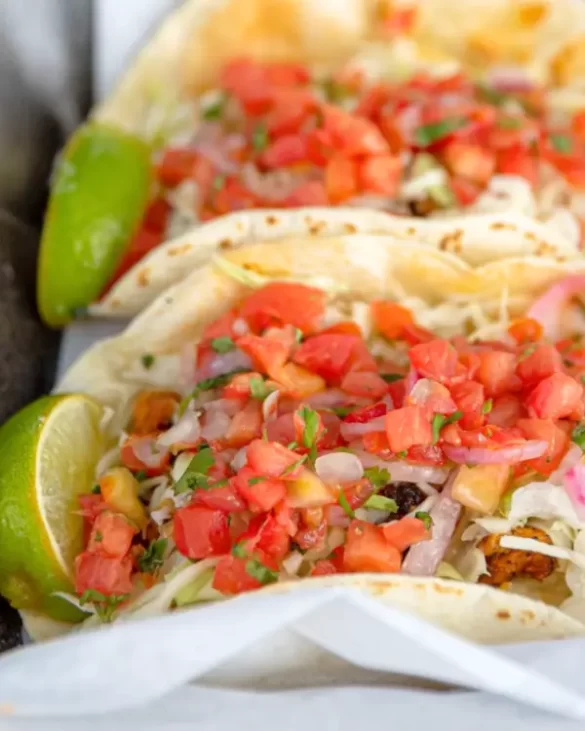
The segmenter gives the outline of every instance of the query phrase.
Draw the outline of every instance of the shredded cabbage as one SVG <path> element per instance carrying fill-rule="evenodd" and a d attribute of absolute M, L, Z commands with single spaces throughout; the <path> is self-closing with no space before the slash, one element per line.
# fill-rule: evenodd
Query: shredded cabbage
<path fill-rule="evenodd" d="M 514 526 L 523 519 L 538 518 L 547 520 L 558 519 L 577 529 L 585 526 L 585 524 L 577 515 L 570 498 L 562 487 L 546 482 L 533 482 L 515 490 L 512 496 L 508 519 Z"/>

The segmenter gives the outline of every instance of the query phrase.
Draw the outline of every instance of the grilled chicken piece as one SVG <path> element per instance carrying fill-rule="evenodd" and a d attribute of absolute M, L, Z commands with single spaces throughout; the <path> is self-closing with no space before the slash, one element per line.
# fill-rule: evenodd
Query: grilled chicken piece
<path fill-rule="evenodd" d="M 500 586 L 519 576 L 530 577 L 540 581 L 548 577 L 557 568 L 557 560 L 553 558 L 542 554 L 515 549 L 504 548 L 500 547 L 500 538 L 505 534 L 492 534 L 482 539 L 477 547 L 485 553 L 489 575 L 480 576 L 480 583 Z M 528 527 L 512 529 L 510 535 L 533 539 L 552 545 L 552 540 L 546 532 L 538 528 Z"/>

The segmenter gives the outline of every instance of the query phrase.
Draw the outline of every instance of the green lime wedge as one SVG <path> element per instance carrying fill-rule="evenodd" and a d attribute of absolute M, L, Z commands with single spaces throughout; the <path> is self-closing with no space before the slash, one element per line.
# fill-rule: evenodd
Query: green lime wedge
<path fill-rule="evenodd" d="M 151 150 L 143 140 L 114 128 L 94 123 L 89 123 L 77 130 L 63 151 L 56 165 L 41 243 L 38 270 L 38 307 L 43 320 L 52 327 L 59 327 L 71 320 L 75 313 L 97 299 L 115 269 L 142 217 L 148 198 L 151 180 Z"/>
<path fill-rule="evenodd" d="M 70 603 L 53 593 L 59 591 L 71 592 L 73 588 L 73 567 L 75 556 L 83 549 L 83 518 L 79 513 L 78 494 L 90 492 L 94 479 L 95 466 L 104 448 L 100 426 L 102 407 L 82 394 L 43 397 L 24 408 L 0 428 L 0 591 L 16 608 L 36 612 L 60 621 L 71 622 L 80 621 L 85 615 Z"/>

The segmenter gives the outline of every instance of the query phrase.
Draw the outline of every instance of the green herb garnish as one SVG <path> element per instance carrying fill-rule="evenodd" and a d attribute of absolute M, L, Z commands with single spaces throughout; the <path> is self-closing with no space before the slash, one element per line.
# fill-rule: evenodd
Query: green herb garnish
<path fill-rule="evenodd" d="M 398 505 L 394 499 L 379 495 L 373 495 L 365 502 L 364 507 L 370 509 L 374 509 L 394 513 L 398 512 Z"/>
<path fill-rule="evenodd" d="M 213 190 L 217 192 L 221 190 L 224 186 L 226 178 L 226 175 L 218 174 L 213 178 L 212 185 Z"/>
<path fill-rule="evenodd" d="M 403 450 L 397 453 L 397 457 L 402 458 L 406 458 L 407 456 L 407 450 Z"/>
<path fill-rule="evenodd" d="M 101 488 L 99 484 L 96 484 L 92 487 L 91 492 L 93 494 L 101 494 Z"/>
<path fill-rule="evenodd" d="M 497 126 L 503 129 L 518 129 L 523 126 L 523 122 L 521 119 L 514 117 L 502 117 L 497 120 Z"/>
<path fill-rule="evenodd" d="M 415 143 L 420 147 L 425 147 L 433 144 L 439 141 L 447 135 L 467 125 L 469 121 L 463 117 L 450 117 L 435 123 L 423 125 L 415 129 L 414 134 Z"/>
<path fill-rule="evenodd" d="M 343 418 L 354 411 L 356 407 L 354 406 L 344 406 L 340 407 L 334 407 L 330 410 L 339 417 Z"/>
<path fill-rule="evenodd" d="M 270 569 L 256 559 L 250 559 L 246 561 L 245 569 L 248 574 L 259 581 L 263 585 L 274 583 L 278 580 L 278 573 Z"/>
<path fill-rule="evenodd" d="M 433 443 L 437 443 L 440 437 L 440 432 L 443 427 L 447 425 L 455 422 L 462 418 L 463 414 L 461 411 L 457 411 L 448 416 L 441 414 L 435 414 L 432 421 Z"/>
<path fill-rule="evenodd" d="M 267 478 L 263 476 L 259 476 L 248 479 L 248 484 L 249 486 L 253 486 L 262 482 L 266 481 Z"/>
<path fill-rule="evenodd" d="M 102 535 L 101 531 L 96 531 L 93 537 L 94 541 L 99 543 L 103 541 L 103 533 Z"/>
<path fill-rule="evenodd" d="M 287 449 L 292 450 L 298 448 L 298 444 L 296 441 L 292 441 L 287 445 Z"/>
<path fill-rule="evenodd" d="M 177 482 L 174 488 L 175 494 L 180 494 L 198 488 L 209 489 L 210 486 L 207 474 L 215 462 L 213 453 L 208 446 L 195 454 L 183 474 Z"/>
<path fill-rule="evenodd" d="M 150 369 L 153 365 L 155 361 L 155 356 L 151 354 L 144 354 L 141 359 L 142 364 L 145 369 Z"/>
<path fill-rule="evenodd" d="M 223 115 L 226 102 L 225 96 L 222 96 L 215 102 L 206 107 L 203 111 L 202 114 L 203 119 L 207 121 L 215 121 L 220 119 Z"/>
<path fill-rule="evenodd" d="M 432 526 L 433 522 L 429 512 L 420 511 L 415 513 L 414 517 L 422 521 L 424 525 L 426 530 L 429 530 Z"/>
<path fill-rule="evenodd" d="M 80 597 L 79 602 L 81 606 L 88 603 L 93 603 L 97 614 L 103 622 L 110 622 L 117 607 L 129 597 L 129 594 L 115 595 L 111 595 L 107 596 L 102 593 L 92 589 L 87 589 Z"/>
<path fill-rule="evenodd" d="M 353 510 L 350 506 L 343 490 L 342 489 L 339 493 L 338 501 L 341 506 L 346 514 L 351 518 L 355 518 L 355 514 Z"/>
<path fill-rule="evenodd" d="M 235 349 L 235 344 L 232 338 L 226 336 L 224 337 L 215 338 L 211 340 L 211 346 L 214 351 L 221 354 L 229 352 Z"/>
<path fill-rule="evenodd" d="M 350 93 L 346 86 L 330 78 L 326 78 L 322 83 L 323 91 L 328 102 L 335 104 L 339 103 L 349 96 Z"/>
<path fill-rule="evenodd" d="M 168 541 L 165 537 L 157 540 L 153 540 L 149 545 L 145 552 L 138 558 L 138 566 L 141 571 L 147 573 L 153 573 L 164 564 L 164 555 L 167 547 Z"/>
<path fill-rule="evenodd" d="M 249 382 L 250 394 L 253 398 L 263 401 L 272 391 L 266 384 L 262 377 L 252 377 Z"/>
<path fill-rule="evenodd" d="M 485 415 L 491 412 L 493 407 L 493 399 L 490 398 L 484 402 L 481 409 L 481 413 Z"/>
<path fill-rule="evenodd" d="M 386 468 L 382 468 L 375 466 L 364 470 L 364 477 L 369 480 L 373 487 L 375 492 L 376 492 L 383 488 L 390 482 L 391 478 L 390 472 Z"/>
<path fill-rule="evenodd" d="M 384 374 L 380 374 L 382 379 L 388 383 L 392 383 L 403 379 L 404 375 L 396 373 L 388 373 Z"/>
<path fill-rule="evenodd" d="M 257 152 L 261 152 L 265 150 L 268 145 L 269 141 L 268 132 L 266 125 L 262 123 L 257 124 L 252 133 L 251 141 L 253 149 Z"/>
<path fill-rule="evenodd" d="M 215 389 L 227 385 L 234 376 L 240 373 L 249 372 L 249 369 L 245 368 L 239 368 L 227 373 L 212 378 L 201 380 L 190 394 L 183 398 L 179 405 L 179 415 L 183 414 L 191 400 L 197 397 L 202 392 Z"/>
<path fill-rule="evenodd" d="M 280 476 L 283 477 L 295 471 L 299 467 L 308 459 L 308 455 L 303 455 L 301 458 L 284 469 Z"/>
<path fill-rule="evenodd" d="M 550 134 L 549 138 L 552 145 L 556 151 L 562 154 L 569 154 L 573 152 L 573 144 L 572 140 L 569 136 L 561 134 Z"/>
<path fill-rule="evenodd" d="M 243 558 L 247 557 L 248 553 L 243 543 L 242 542 L 234 544 L 230 553 L 234 556 L 239 558 Z"/>
<path fill-rule="evenodd" d="M 304 426 L 302 438 L 303 445 L 310 450 L 310 459 L 314 462 L 316 458 L 316 443 L 318 435 L 319 425 L 320 421 L 318 413 L 314 410 L 306 406 L 304 406 L 299 413 L 304 422 Z"/>
<path fill-rule="evenodd" d="M 303 332 L 299 328 L 295 328 L 295 339 L 297 343 L 301 343 L 303 339 Z"/>
<path fill-rule="evenodd" d="M 135 473 L 134 474 L 135 479 L 140 482 L 144 480 L 148 477 L 147 473 L 143 470 L 140 470 Z"/>
<path fill-rule="evenodd" d="M 585 451 L 585 424 L 579 424 L 572 430 L 571 434 L 571 438 L 574 443 L 578 445 L 581 449 Z"/>

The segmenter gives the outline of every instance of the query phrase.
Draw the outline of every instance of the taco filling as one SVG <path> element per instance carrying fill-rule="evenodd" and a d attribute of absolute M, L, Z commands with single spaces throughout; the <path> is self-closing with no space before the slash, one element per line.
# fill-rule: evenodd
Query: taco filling
<path fill-rule="evenodd" d="M 518 319 L 487 340 L 463 333 L 447 340 L 418 325 L 410 310 L 390 300 L 330 307 L 322 290 L 294 282 L 272 282 L 248 295 L 234 308 L 206 327 L 198 343 L 185 343 L 181 357 L 182 379 L 173 390 L 143 390 L 133 399 L 124 431 L 98 464 L 94 490 L 79 499 L 86 526 L 84 548 L 75 561 L 75 601 L 102 621 L 127 613 L 160 611 L 235 595 L 272 583 L 322 575 L 362 572 L 402 573 L 490 584 L 582 612 L 585 560 L 585 423 L 585 328 L 575 307 L 574 334 L 560 333 L 558 314 L 569 314 L 571 299 L 583 285 L 582 276 L 559 282 Z M 167 357 L 144 353 L 138 365 L 154 382 Z"/>
<path fill-rule="evenodd" d="M 221 71 L 217 88 L 207 92 L 181 115 L 188 125 L 152 157 L 156 181 L 155 192 L 140 227 L 111 281 L 116 281 L 151 249 L 197 224 L 234 211 L 261 208 L 343 205 L 373 208 L 404 216 L 433 216 L 510 211 L 521 212 L 556 226 L 577 248 L 582 241 L 581 222 L 585 211 L 582 195 L 575 193 L 585 185 L 585 114 L 565 112 L 545 88 L 511 73 L 491 74 L 482 84 L 444 64 L 432 73 L 401 70 L 372 50 L 330 75 L 293 63 L 263 64 L 247 59 L 232 60 Z"/>

